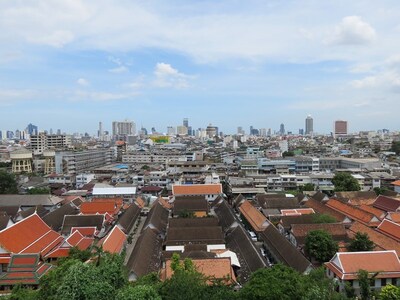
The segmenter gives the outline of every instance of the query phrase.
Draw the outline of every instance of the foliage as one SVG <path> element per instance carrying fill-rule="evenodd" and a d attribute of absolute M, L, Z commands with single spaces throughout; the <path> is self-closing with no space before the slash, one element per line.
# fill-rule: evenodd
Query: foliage
<path fill-rule="evenodd" d="M 9 173 L 3 170 L 0 170 L 0 194 L 17 194 L 18 192 L 17 183 L 13 174 L 9 174 Z"/>
<path fill-rule="evenodd" d="M 11 162 L 0 162 L 0 168 L 8 168 L 12 166 Z"/>
<path fill-rule="evenodd" d="M 338 250 L 338 244 L 333 239 L 331 235 L 327 232 L 323 230 L 316 230 L 314 231 L 310 231 L 307 235 L 305 241 L 305 250 L 308 255 L 314 258 L 319 262 L 322 263 L 330 260 L 333 256 Z"/>
<path fill-rule="evenodd" d="M 315 185 L 311 183 L 306 183 L 304 186 L 300 187 L 300 190 L 303 191 L 315 191 Z"/>
<path fill-rule="evenodd" d="M 140 168 L 143 170 L 150 170 L 150 167 L 148 165 L 144 165 Z"/>
<path fill-rule="evenodd" d="M 385 193 L 385 192 L 389 191 L 389 189 L 385 187 L 380 187 L 382 188 L 376 187 L 373 189 L 377 196 L 378 196 Z"/>
<path fill-rule="evenodd" d="M 180 211 L 178 215 L 180 219 L 181 218 L 193 218 L 195 217 L 195 213 L 192 211 L 186 210 L 188 209 L 184 209 Z"/>
<path fill-rule="evenodd" d="M 165 187 L 164 187 L 161 192 L 161 196 L 164 197 L 168 197 L 168 189 Z"/>
<path fill-rule="evenodd" d="M 367 300 L 370 299 L 371 294 L 371 290 L 370 286 L 371 278 L 370 280 L 368 271 L 364 270 L 359 270 L 357 276 L 359 282 L 361 299 L 363 300 Z"/>
<path fill-rule="evenodd" d="M 369 238 L 368 234 L 366 233 L 357 232 L 354 238 L 350 242 L 347 247 L 347 248 L 350 252 L 367 251 L 372 251 L 374 248 L 374 244 Z"/>
<path fill-rule="evenodd" d="M 358 191 L 360 190 L 360 186 L 358 182 L 351 174 L 344 172 L 339 172 L 333 177 L 332 182 L 334 184 L 336 193 L 337 192 L 348 191 Z"/>
<path fill-rule="evenodd" d="M 304 287 L 302 283 L 302 278 L 300 274 L 294 270 L 282 264 L 276 264 L 272 268 L 260 269 L 253 273 L 249 281 L 244 286 L 240 292 L 239 299 L 264 299 L 266 300 L 271 299 L 293 300 L 300 299 L 304 293 Z"/>
<path fill-rule="evenodd" d="M 335 218 L 327 214 L 313 214 L 312 216 L 313 222 L 317 224 L 328 223 L 335 223 L 338 221 Z"/>
<path fill-rule="evenodd" d="M 392 144 L 391 151 L 395 152 L 398 155 L 400 155 L 400 141 L 393 141 Z"/>
<path fill-rule="evenodd" d="M 397 287 L 390 284 L 389 284 L 382 288 L 379 299 L 380 298 L 382 300 L 396 300 L 400 299 L 400 287 Z"/>
<path fill-rule="evenodd" d="M 45 187 L 36 187 L 38 188 L 34 188 L 28 189 L 27 193 L 33 195 L 42 194 L 50 194 L 50 189 Z"/>
<path fill-rule="evenodd" d="M 292 151 L 286 151 L 282 153 L 282 156 L 285 157 L 291 157 L 295 156 L 295 153 Z"/>
<path fill-rule="evenodd" d="M 149 285 L 138 285 L 136 286 L 127 286 L 124 288 L 118 291 L 118 292 L 115 299 L 118 300 L 161 300 L 161 298 L 158 293 L 156 289 L 153 286 Z"/>
<path fill-rule="evenodd" d="M 191 260 L 186 259 L 181 263 L 179 255 L 175 253 L 172 257 L 171 266 L 173 273 L 171 278 L 165 280 L 161 286 L 159 292 L 162 298 L 166 300 L 173 299 L 202 299 L 207 288 L 206 279 L 203 274 L 199 273 L 196 269 Z"/>
<path fill-rule="evenodd" d="M 5 299 L 12 300 L 34 300 L 39 299 L 38 296 L 38 292 L 39 291 L 35 290 L 24 288 L 23 289 L 21 285 L 16 285 L 12 290 L 12 292 L 10 296 Z"/>

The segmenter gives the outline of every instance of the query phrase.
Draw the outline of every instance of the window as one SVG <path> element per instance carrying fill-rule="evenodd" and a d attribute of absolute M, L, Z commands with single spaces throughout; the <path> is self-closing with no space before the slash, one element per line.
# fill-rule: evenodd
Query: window
<path fill-rule="evenodd" d="M 386 278 L 381 278 L 381 284 L 382 288 L 384 285 L 385 287 L 387 283 L 386 282 Z"/>

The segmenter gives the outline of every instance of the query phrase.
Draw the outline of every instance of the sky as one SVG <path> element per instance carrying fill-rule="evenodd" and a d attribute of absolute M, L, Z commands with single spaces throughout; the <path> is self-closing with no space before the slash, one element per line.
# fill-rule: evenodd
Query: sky
<path fill-rule="evenodd" d="M 240 125 L 248 132 L 250 126 L 278 130 L 281 123 L 285 123 L 285 129 L 296 133 L 305 126 L 305 118 L 310 114 L 314 120 L 314 132 L 331 133 L 335 119 L 348 120 L 350 132 L 382 129 L 399 130 L 400 94 L 400 0 L 338 0 L 332 1 L 318 0 L 208 1 L 98 0 L 94 1 L 72 0 L 6 0 L 0 2 L 0 130 L 24 130 L 29 122 L 37 125 L 41 130 L 60 129 L 64 132 L 87 132 L 95 134 L 101 121 L 105 130 L 111 130 L 112 121 L 132 120 L 140 127 L 165 132 L 167 127 L 181 125 L 183 118 L 189 118 L 189 125 L 196 129 L 206 127 L 211 123 L 226 133 L 234 133 Z"/>

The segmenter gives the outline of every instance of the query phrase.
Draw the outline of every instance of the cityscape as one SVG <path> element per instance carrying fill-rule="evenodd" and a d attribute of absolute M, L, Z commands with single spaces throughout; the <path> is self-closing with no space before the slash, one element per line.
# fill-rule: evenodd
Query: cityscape
<path fill-rule="evenodd" d="M 393 0 L 337 1 L 181 1 L 34 0 L 33 1 L 0 1 L 0 297 L 9 300 L 236 300 L 249 299 L 340 300 L 400 300 L 400 132 L 398 95 L 400 90 L 400 4 Z"/>

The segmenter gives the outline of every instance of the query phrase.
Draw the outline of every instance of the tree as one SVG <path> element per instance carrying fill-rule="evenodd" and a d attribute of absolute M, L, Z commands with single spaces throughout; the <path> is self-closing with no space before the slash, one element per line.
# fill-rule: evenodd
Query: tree
<path fill-rule="evenodd" d="M 337 192 L 348 191 L 358 191 L 360 190 L 360 186 L 358 182 L 351 174 L 344 172 L 339 172 L 333 177 L 332 182 L 334 184 L 336 193 Z"/>
<path fill-rule="evenodd" d="M 167 187 L 164 187 L 161 192 L 161 196 L 164 197 L 168 197 L 168 193 L 169 195 Z"/>
<path fill-rule="evenodd" d="M 333 256 L 338 250 L 338 244 L 333 239 L 331 235 L 327 232 L 323 230 L 317 230 L 311 231 L 307 234 L 305 241 L 305 250 L 307 254 L 311 257 L 315 258 L 318 262 L 322 263 L 330 260 Z"/>
<path fill-rule="evenodd" d="M 190 259 L 186 259 L 182 262 L 180 259 L 179 255 L 175 253 L 172 257 L 171 266 L 173 271 L 173 275 L 168 279 L 163 282 L 160 288 L 159 292 L 163 300 L 184 299 L 204 299 L 205 292 L 208 287 L 207 285 L 205 276 L 197 271 L 193 263 Z"/>
<path fill-rule="evenodd" d="M 376 195 L 380 196 L 379 195 L 383 194 L 388 191 L 388 188 L 384 187 L 378 188 L 380 187 L 376 187 L 373 189 L 376 194 Z"/>
<path fill-rule="evenodd" d="M 39 194 L 50 194 L 50 189 L 45 187 L 36 187 L 38 188 L 34 188 L 28 189 L 28 194 L 34 195 Z"/>
<path fill-rule="evenodd" d="M 327 214 L 313 214 L 312 216 L 313 222 L 317 224 L 328 223 L 335 223 L 338 221 L 335 218 Z"/>
<path fill-rule="evenodd" d="M 354 238 L 350 242 L 347 247 L 347 248 L 350 252 L 367 251 L 372 251 L 374 248 L 374 244 L 369 238 L 368 234 L 366 233 L 357 232 Z"/>
<path fill-rule="evenodd" d="M 400 155 L 400 141 L 393 141 L 392 144 L 391 151 L 395 152 L 398 155 Z"/>
<path fill-rule="evenodd" d="M 390 284 L 389 284 L 382 288 L 379 299 L 384 300 L 396 300 L 400 299 L 400 288 L 392 285 Z"/>
<path fill-rule="evenodd" d="M 301 191 L 314 191 L 315 189 L 315 185 L 311 183 L 306 183 L 305 185 L 301 187 Z"/>
<path fill-rule="evenodd" d="M 0 194 L 17 194 L 18 192 L 17 183 L 13 174 L 10 174 L 3 170 L 0 170 Z"/>
<path fill-rule="evenodd" d="M 364 300 L 368 300 L 372 297 L 371 284 L 372 282 L 378 274 L 379 273 L 376 273 L 372 276 L 370 278 L 368 271 L 360 269 L 357 274 L 357 277 L 359 282 L 361 299 Z"/>
<path fill-rule="evenodd" d="M 195 213 L 192 211 L 186 210 L 188 209 L 184 209 L 180 211 L 178 215 L 180 219 L 181 218 L 193 218 L 195 217 Z"/>
<path fill-rule="evenodd" d="M 285 157 L 291 157 L 295 156 L 295 153 L 292 151 L 286 151 L 282 153 L 282 156 Z"/>
<path fill-rule="evenodd" d="M 301 275 L 293 269 L 282 264 L 278 264 L 270 268 L 260 269 L 253 273 L 249 281 L 244 286 L 240 292 L 239 299 L 250 299 L 254 300 L 263 299 L 267 300 L 272 299 L 292 300 L 301 299 L 304 294 L 304 288 Z"/>
<path fill-rule="evenodd" d="M 150 285 L 138 285 L 136 286 L 128 286 L 123 289 L 119 290 L 117 294 L 115 299 L 118 300 L 161 300 L 160 296 L 154 287 Z"/>

